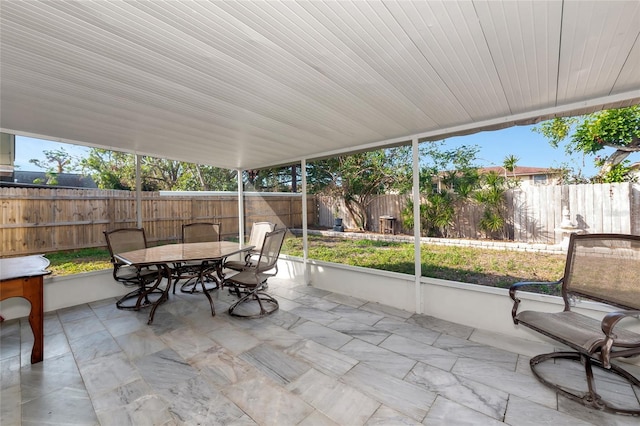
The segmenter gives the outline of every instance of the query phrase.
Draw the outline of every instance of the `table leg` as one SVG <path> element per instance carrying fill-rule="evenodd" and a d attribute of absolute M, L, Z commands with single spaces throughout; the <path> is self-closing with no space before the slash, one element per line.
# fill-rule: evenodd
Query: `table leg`
<path fill-rule="evenodd" d="M 44 338 L 43 321 L 43 276 L 27 278 L 24 287 L 24 297 L 31 302 L 31 308 L 29 316 L 29 321 L 34 337 L 34 343 L 31 355 L 31 363 L 34 364 L 43 361 Z"/>
<path fill-rule="evenodd" d="M 152 324 L 154 317 L 155 312 L 158 306 L 167 300 L 169 296 L 169 291 L 172 285 L 171 280 L 171 270 L 167 264 L 158 264 L 157 267 L 164 269 L 164 274 L 167 278 L 167 285 L 159 299 L 153 305 L 151 309 L 148 321 L 148 325 Z M 154 286 L 151 291 L 157 288 L 162 278 L 163 273 L 159 273 L 158 282 Z"/>

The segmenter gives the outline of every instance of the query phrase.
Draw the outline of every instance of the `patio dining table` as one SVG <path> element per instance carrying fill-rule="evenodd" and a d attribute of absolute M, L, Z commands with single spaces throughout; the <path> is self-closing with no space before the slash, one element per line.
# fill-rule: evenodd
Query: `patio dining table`
<path fill-rule="evenodd" d="M 140 306 L 142 300 L 158 290 L 163 279 L 167 278 L 167 283 L 160 297 L 152 303 L 148 324 L 153 322 L 155 312 L 159 305 L 167 301 L 172 283 L 171 265 L 189 262 L 202 262 L 202 268 L 201 275 L 214 264 L 221 283 L 224 276 L 222 270 L 224 259 L 233 255 L 251 250 L 254 245 L 242 245 L 236 242 L 220 241 L 218 242 L 184 243 L 164 245 L 115 254 L 116 258 L 125 264 L 139 267 L 156 266 L 159 271 L 156 282 L 140 293 L 136 306 Z M 203 292 L 208 299 L 211 307 L 212 316 L 216 316 L 212 296 L 203 288 Z"/>

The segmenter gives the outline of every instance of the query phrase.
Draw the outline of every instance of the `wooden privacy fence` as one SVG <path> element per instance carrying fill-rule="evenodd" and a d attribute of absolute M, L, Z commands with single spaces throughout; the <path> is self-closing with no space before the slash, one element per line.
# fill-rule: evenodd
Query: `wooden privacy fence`
<path fill-rule="evenodd" d="M 2 205 L 2 220 L 0 225 L 3 257 L 84 248 L 106 246 L 103 231 L 119 228 L 136 226 L 136 193 L 131 191 L 70 189 L 0 188 L 0 201 Z M 238 237 L 238 204 L 237 195 L 233 193 L 226 194 L 166 196 L 156 192 L 141 192 L 142 219 L 149 243 L 174 242 L 181 238 L 181 228 L 184 223 L 209 221 L 221 223 L 223 237 Z M 249 234 L 252 222 L 271 221 L 282 227 L 302 227 L 302 198 L 300 194 L 246 193 L 244 199 L 245 221 L 245 234 Z M 307 220 L 312 225 L 316 220 L 316 203 L 314 197 L 308 197 Z"/>
<path fill-rule="evenodd" d="M 103 230 L 136 226 L 136 193 L 128 191 L 20 188 L 0 188 L 0 200 L 2 207 L 2 219 L 0 225 L 3 257 L 91 247 L 101 247 L 105 245 Z M 508 191 L 507 196 L 508 214 L 514 240 L 519 242 L 552 244 L 560 242 L 562 234 L 558 229 L 563 219 L 563 206 L 568 208 L 571 221 L 580 229 L 590 233 L 607 232 L 640 235 L 640 185 L 629 183 L 613 184 L 549 186 L 530 186 Z M 216 221 L 222 224 L 223 237 L 237 237 L 239 233 L 237 217 L 238 201 L 235 193 L 217 193 L 209 195 L 164 196 L 157 192 L 142 192 L 141 197 L 143 224 L 151 244 L 180 240 L 182 223 Z M 271 221 L 289 228 L 302 227 L 302 197 L 298 194 L 246 193 L 244 199 L 245 221 L 245 233 L 249 234 L 252 222 Z M 406 206 L 408 195 L 382 195 L 373 201 L 368 210 L 371 231 L 379 232 L 379 217 L 388 215 L 396 218 L 396 231 L 412 235 L 412 229 L 402 229 L 401 212 Z M 479 239 L 485 237 L 478 225 L 483 210 L 471 202 L 457 207 L 454 223 L 448 231 L 448 237 Z M 332 228 L 336 205 L 331 198 L 309 196 L 307 207 L 307 224 Z M 347 228 L 354 228 L 356 223 L 347 215 L 343 202 L 338 201 L 338 213 Z"/>
<path fill-rule="evenodd" d="M 512 191 L 508 198 L 514 225 L 514 240 L 520 241 L 550 243 L 558 242 L 562 235 L 560 228 L 563 217 L 563 208 L 568 208 L 569 220 L 580 230 L 590 233 L 618 233 L 640 235 L 640 185 L 631 183 L 617 183 L 615 184 L 591 184 L 552 186 L 534 186 Z"/>
<path fill-rule="evenodd" d="M 370 205 L 367 211 L 368 221 L 371 227 L 371 231 L 378 232 L 379 220 L 380 216 L 392 216 L 396 218 L 396 224 L 398 231 L 411 234 L 413 230 L 401 229 L 401 224 L 400 213 L 406 206 L 409 197 L 405 195 L 392 195 L 383 195 L 376 197 Z M 358 226 L 348 213 L 345 207 L 342 199 L 336 199 L 328 196 L 316 195 L 318 224 L 321 227 L 333 227 L 334 217 L 342 217 L 345 228 L 354 229 Z"/>
<path fill-rule="evenodd" d="M 510 190 L 506 192 L 507 218 L 513 240 L 518 242 L 556 244 L 561 242 L 562 232 L 559 228 L 563 219 L 563 207 L 568 208 L 570 221 L 580 230 L 590 233 L 619 233 L 640 235 L 640 185 L 632 183 L 610 184 L 552 185 L 534 185 Z M 456 206 L 454 222 L 447 231 L 450 238 L 459 238 L 480 239 L 486 237 L 478 226 L 483 212 L 483 207 L 471 202 L 467 202 Z M 383 195 L 374 200 L 369 207 L 368 214 L 372 232 L 379 232 L 378 216 L 389 215 L 397 218 L 397 227 L 402 233 L 413 234 L 413 229 L 403 229 L 401 225 L 401 213 L 410 197 L 406 195 Z M 336 203 L 330 198 L 318 196 L 318 219 L 320 227 L 332 227 Z M 338 215 L 342 217 L 347 228 L 355 227 L 354 221 L 348 217 L 342 201 L 338 201 Z"/>

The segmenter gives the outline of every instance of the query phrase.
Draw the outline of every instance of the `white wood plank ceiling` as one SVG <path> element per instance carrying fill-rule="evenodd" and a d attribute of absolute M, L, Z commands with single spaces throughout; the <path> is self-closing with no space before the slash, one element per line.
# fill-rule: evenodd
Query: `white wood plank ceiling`
<path fill-rule="evenodd" d="M 0 1 L 0 125 L 1 131 L 230 168 L 255 168 L 406 141 L 414 137 L 427 139 L 532 121 L 546 117 L 640 103 L 640 1 L 185 1 Z"/>

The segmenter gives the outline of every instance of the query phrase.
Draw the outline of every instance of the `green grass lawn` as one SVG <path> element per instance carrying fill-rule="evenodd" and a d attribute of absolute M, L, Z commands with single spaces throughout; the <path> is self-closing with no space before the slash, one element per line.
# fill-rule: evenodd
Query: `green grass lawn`
<path fill-rule="evenodd" d="M 112 266 L 109 260 L 109 253 L 107 249 L 91 248 L 73 251 L 57 252 L 46 254 L 45 256 L 50 262 L 49 270 L 51 270 L 53 275 L 67 275 L 106 269 L 111 269 Z"/>
<path fill-rule="evenodd" d="M 507 287 L 518 281 L 556 281 L 562 276 L 565 262 L 565 254 L 550 254 L 436 245 L 426 244 L 421 246 L 422 276 L 490 286 Z M 348 240 L 311 235 L 309 239 L 309 258 L 313 259 L 410 274 L 414 274 L 414 244 L 368 240 Z M 302 256 L 302 240 L 298 238 L 286 239 L 282 252 L 296 256 Z"/>
<path fill-rule="evenodd" d="M 504 288 L 518 281 L 556 281 L 562 276 L 565 258 L 563 254 L 548 254 L 449 246 L 430 245 L 424 244 L 422 248 L 422 276 Z M 414 251 L 412 243 L 402 243 L 367 240 L 351 240 L 311 235 L 309 239 L 309 258 L 319 260 L 410 274 L 414 273 Z M 64 275 L 111 268 L 107 249 L 86 249 L 70 252 L 59 252 L 45 255 L 51 262 L 50 269 L 54 275 Z M 293 237 L 286 240 L 281 253 L 295 256 L 302 256 L 302 239 Z"/>

